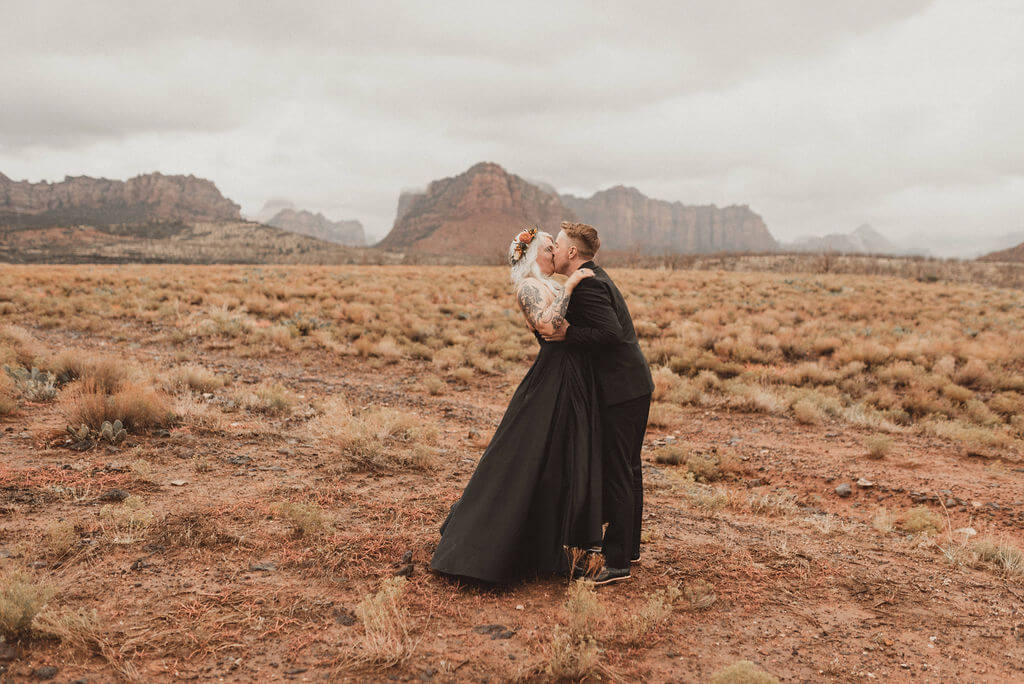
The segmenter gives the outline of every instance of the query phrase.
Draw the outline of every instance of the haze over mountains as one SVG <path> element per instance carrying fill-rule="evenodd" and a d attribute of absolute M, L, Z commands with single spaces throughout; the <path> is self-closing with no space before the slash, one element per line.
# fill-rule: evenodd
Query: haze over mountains
<path fill-rule="evenodd" d="M 847 234 L 829 234 L 822 236 L 807 236 L 791 242 L 780 243 L 781 251 L 812 252 L 816 253 L 829 252 L 844 254 L 925 255 L 930 254 L 926 248 L 899 247 L 866 223 Z"/>
<path fill-rule="evenodd" d="M 296 208 L 287 200 L 269 200 L 259 215 L 261 224 L 244 222 L 238 205 L 223 196 L 211 181 L 186 175 L 143 174 L 125 181 L 70 176 L 57 183 L 14 181 L 0 173 L 0 259 L 46 261 L 51 251 L 55 260 L 81 260 L 102 252 L 102 259 L 117 258 L 119 244 L 142 260 L 189 260 L 189 245 L 204 263 L 220 259 L 246 263 L 303 258 L 321 251 L 331 263 L 367 260 L 366 253 L 344 250 L 365 245 L 366 235 L 361 222 L 350 220 L 331 221 L 322 214 Z M 479 162 L 461 174 L 433 181 L 424 190 L 400 193 L 393 228 L 370 252 L 392 252 L 385 262 L 415 254 L 490 262 L 503 259 L 510 237 L 525 226 L 535 225 L 554 233 L 562 220 L 582 220 L 600 228 L 604 249 L 648 254 L 789 251 L 888 254 L 922 254 L 926 250 L 897 246 L 866 224 L 848 234 L 832 234 L 779 244 L 761 217 L 748 206 L 689 205 L 646 197 L 638 189 L 617 185 L 584 198 L 558 192 L 553 185 L 516 176 L 495 163 Z M 1024 249 L 1016 247 L 987 258 L 1024 260 Z M 83 251 L 71 244 L 86 237 L 104 250 Z M 231 254 L 231 235 L 239 236 L 240 252 Z M 261 239 L 273 247 L 260 248 Z M 210 247 L 213 234 L 218 246 Z"/>

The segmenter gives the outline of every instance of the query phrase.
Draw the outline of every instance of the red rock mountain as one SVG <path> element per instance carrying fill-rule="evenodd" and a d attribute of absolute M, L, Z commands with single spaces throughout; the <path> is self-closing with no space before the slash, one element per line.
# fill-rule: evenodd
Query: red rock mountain
<path fill-rule="evenodd" d="M 1006 249 L 989 253 L 978 258 L 979 261 L 1006 262 L 1024 262 L 1024 242 L 1013 247 Z"/>
<path fill-rule="evenodd" d="M 0 172 L 0 225 L 35 227 L 79 225 L 108 225 L 122 223 L 145 223 L 175 221 L 236 221 L 240 219 L 240 207 L 222 195 L 211 181 L 192 176 L 153 174 L 141 175 L 125 181 L 92 178 L 87 176 L 67 177 L 61 182 L 15 182 Z"/>
<path fill-rule="evenodd" d="M 762 218 L 745 205 L 720 208 L 713 205 L 697 206 L 648 198 L 637 189 L 620 185 L 596 193 L 587 199 L 561 194 L 562 203 L 578 215 L 581 220 L 598 228 L 602 237 L 602 247 L 615 250 L 637 250 L 648 254 L 671 253 L 755 252 L 772 251 L 778 248 L 778 244 L 767 228 Z"/>
<path fill-rule="evenodd" d="M 435 254 L 453 254 L 489 259 L 499 259 L 518 230 L 535 225 L 552 233 L 557 232 L 560 221 L 574 219 L 574 215 L 562 204 L 557 195 L 545 191 L 493 163 L 479 163 L 460 175 L 431 182 L 423 193 L 404 193 L 400 197 L 396 220 L 391 231 L 378 245 L 384 249 Z"/>
<path fill-rule="evenodd" d="M 267 221 L 267 225 L 300 234 L 339 244 L 350 246 L 365 246 L 366 240 L 362 224 L 357 220 L 332 222 L 320 213 L 315 214 L 304 210 L 297 211 L 293 209 L 284 208 Z"/>

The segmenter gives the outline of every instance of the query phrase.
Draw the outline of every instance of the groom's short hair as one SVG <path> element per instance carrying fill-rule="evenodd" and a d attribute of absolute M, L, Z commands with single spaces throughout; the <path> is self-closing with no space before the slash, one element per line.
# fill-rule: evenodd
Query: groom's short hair
<path fill-rule="evenodd" d="M 560 225 L 561 230 L 574 242 L 581 257 L 590 260 L 599 252 L 601 242 L 597 230 L 588 224 L 564 221 Z"/>

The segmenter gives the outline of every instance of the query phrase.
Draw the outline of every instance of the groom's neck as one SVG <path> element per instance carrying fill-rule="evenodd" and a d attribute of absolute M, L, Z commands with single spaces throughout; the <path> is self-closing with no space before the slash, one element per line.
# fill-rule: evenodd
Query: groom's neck
<path fill-rule="evenodd" d="M 579 258 L 569 263 L 564 274 L 567 276 L 573 273 L 590 260 Z"/>

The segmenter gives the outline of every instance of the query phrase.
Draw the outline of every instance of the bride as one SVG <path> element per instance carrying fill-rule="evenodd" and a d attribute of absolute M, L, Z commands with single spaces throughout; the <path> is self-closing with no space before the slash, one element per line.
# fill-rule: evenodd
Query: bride
<path fill-rule="evenodd" d="M 510 276 L 527 325 L 540 345 L 536 359 L 512 397 L 501 422 L 462 495 L 453 506 L 441 529 L 442 536 L 431 562 L 433 571 L 495 583 L 507 583 L 544 573 L 569 571 L 568 549 L 599 546 L 602 534 L 600 433 L 596 389 L 591 363 L 584 353 L 564 343 L 545 341 L 542 337 L 565 325 L 564 317 L 572 291 L 580 281 L 594 274 L 588 268 L 575 271 L 562 286 L 554 280 L 553 239 L 535 228 L 519 233 L 509 247 Z"/>

